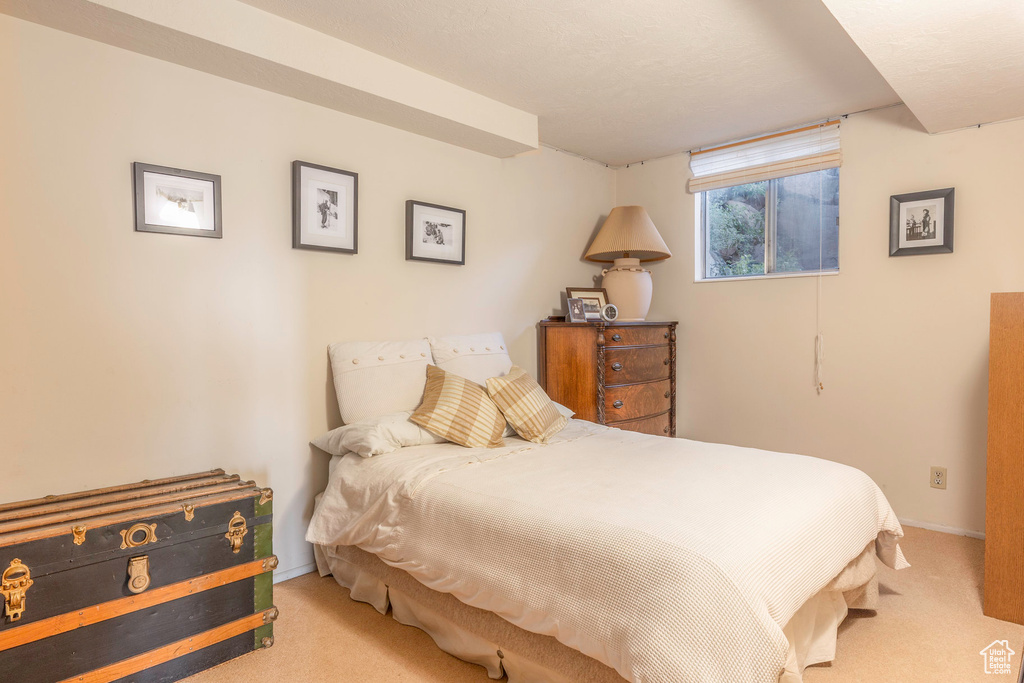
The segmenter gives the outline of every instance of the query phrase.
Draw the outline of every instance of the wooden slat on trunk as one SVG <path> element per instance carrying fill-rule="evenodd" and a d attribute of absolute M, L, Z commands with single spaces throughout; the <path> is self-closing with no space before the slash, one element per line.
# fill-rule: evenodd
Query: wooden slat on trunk
<path fill-rule="evenodd" d="M 138 482 L 127 484 L 60 495 L 54 495 L 36 499 L 0 504 L 0 512 L 43 504 L 77 499 L 102 493 L 122 491 L 172 483 L 214 475 L 224 475 L 224 470 L 219 468 L 205 472 Z"/>
<path fill-rule="evenodd" d="M 229 623 L 187 639 L 182 640 L 82 675 L 66 679 L 60 683 L 110 683 L 120 678 L 134 674 L 149 668 L 252 630 L 263 624 L 265 611 Z"/>

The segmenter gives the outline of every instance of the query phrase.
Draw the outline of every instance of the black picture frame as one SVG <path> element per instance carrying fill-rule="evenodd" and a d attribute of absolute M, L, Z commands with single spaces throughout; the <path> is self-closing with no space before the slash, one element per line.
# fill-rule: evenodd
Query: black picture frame
<path fill-rule="evenodd" d="M 354 254 L 358 254 L 358 173 L 295 159 L 292 163 L 292 199 L 293 209 L 292 248 L 302 249 Z M 330 176 L 341 185 L 351 184 L 351 202 L 345 201 L 345 225 L 351 224 L 351 239 L 312 235 L 308 230 L 303 234 L 303 169 L 308 169 L 314 172 L 324 181 Z M 308 211 L 312 214 L 316 209 L 312 206 L 308 206 Z"/>
<path fill-rule="evenodd" d="M 609 303 L 607 291 L 603 288 L 581 287 L 566 287 L 566 293 L 567 299 L 577 298 L 583 300 L 585 308 L 585 317 L 588 322 L 602 321 L 601 310 Z"/>
<path fill-rule="evenodd" d="M 890 199 L 890 257 L 928 254 L 953 253 L 955 188 L 944 188 L 938 190 L 892 195 Z M 923 209 L 925 217 L 919 224 L 913 216 L 908 217 L 908 204 L 920 204 L 929 200 L 934 204 L 942 203 L 942 217 L 940 226 L 938 219 L 934 220 L 935 225 L 928 225 L 930 219 L 928 207 Z M 909 246 L 911 232 L 915 233 L 913 240 L 932 243 L 925 246 Z M 935 237 L 928 240 L 927 235 L 929 230 L 935 233 Z M 941 238 L 937 234 L 940 229 L 942 233 Z M 901 247 L 901 236 L 905 237 Z"/>
<path fill-rule="evenodd" d="M 221 176 L 217 175 L 139 162 L 132 162 L 133 190 L 134 231 L 214 238 L 222 238 L 221 185 Z M 212 219 L 208 212 L 204 210 L 204 217 L 208 223 L 212 221 L 212 228 L 189 228 L 161 222 L 151 214 L 147 222 L 147 201 L 154 200 L 153 193 L 147 194 L 146 173 L 170 178 L 168 182 L 173 183 L 175 178 L 187 181 L 181 186 L 192 185 L 184 190 L 190 193 L 201 192 L 205 203 L 206 184 L 210 185 L 209 192 L 212 197 Z M 193 203 L 183 196 L 179 201 L 179 208 L 184 201 L 192 208 Z M 164 197 L 166 203 L 171 197 Z M 153 185 L 158 181 L 154 178 Z M 196 212 L 190 209 L 190 214 Z"/>
<path fill-rule="evenodd" d="M 406 200 L 406 260 L 424 261 L 454 265 L 465 265 L 465 259 L 467 212 L 461 209 L 415 200 Z M 452 241 L 448 257 L 440 254 L 445 250 L 436 248 L 445 244 L 430 244 L 430 250 L 435 255 L 423 254 L 422 245 L 428 243 L 426 230 L 430 225 L 429 221 L 426 228 L 422 229 L 417 218 L 417 210 L 430 213 L 452 221 L 450 225 L 453 229 L 447 236 L 439 235 Z M 455 221 L 461 224 L 461 231 L 454 227 Z M 417 254 L 417 249 L 422 251 Z"/>

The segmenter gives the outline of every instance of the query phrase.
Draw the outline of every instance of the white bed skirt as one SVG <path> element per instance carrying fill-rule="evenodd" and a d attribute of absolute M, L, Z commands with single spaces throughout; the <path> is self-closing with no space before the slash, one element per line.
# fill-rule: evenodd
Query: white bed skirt
<path fill-rule="evenodd" d="M 429 589 L 404 571 L 389 566 L 373 555 L 352 546 L 315 546 L 314 553 L 321 576 L 333 575 L 339 584 L 349 589 L 352 599 L 370 604 L 384 615 L 390 605 L 395 620 L 427 632 L 441 649 L 463 660 L 481 665 L 494 680 L 506 674 L 510 683 L 622 683 L 622 677 L 611 668 L 560 643 L 553 638 L 527 632 L 493 614 L 462 603 L 452 596 Z M 835 659 L 837 630 L 850 609 L 876 609 L 878 597 L 874 541 L 837 576 L 797 611 L 782 631 L 790 643 L 786 664 L 778 683 L 801 683 L 803 669 L 808 666 Z"/>

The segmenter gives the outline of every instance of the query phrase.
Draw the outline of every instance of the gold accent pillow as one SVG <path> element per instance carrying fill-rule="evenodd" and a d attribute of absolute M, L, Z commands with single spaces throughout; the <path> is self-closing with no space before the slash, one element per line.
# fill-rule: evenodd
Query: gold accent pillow
<path fill-rule="evenodd" d="M 501 412 L 482 386 L 429 364 L 426 369 L 427 377 L 423 401 L 409 419 L 433 434 L 466 447 L 499 447 L 504 445 L 502 437 L 506 424 Z"/>
<path fill-rule="evenodd" d="M 523 369 L 513 366 L 507 375 L 487 379 L 487 388 L 491 398 L 497 405 L 515 431 L 523 438 L 536 443 L 545 443 L 566 426 L 567 420 L 557 409 L 555 405 L 536 381 Z"/>

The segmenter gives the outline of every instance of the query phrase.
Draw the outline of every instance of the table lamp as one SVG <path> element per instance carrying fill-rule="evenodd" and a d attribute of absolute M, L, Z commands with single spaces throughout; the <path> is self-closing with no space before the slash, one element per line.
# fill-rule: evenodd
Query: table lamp
<path fill-rule="evenodd" d="M 609 301 L 618 308 L 620 321 L 643 321 L 649 311 L 653 292 L 651 273 L 640 265 L 642 261 L 655 261 L 669 258 L 671 253 L 645 209 L 640 206 L 618 206 L 612 210 L 585 255 L 586 260 L 605 263 L 615 262 L 613 267 L 602 271 L 604 277 L 602 285 L 607 290 Z"/>

